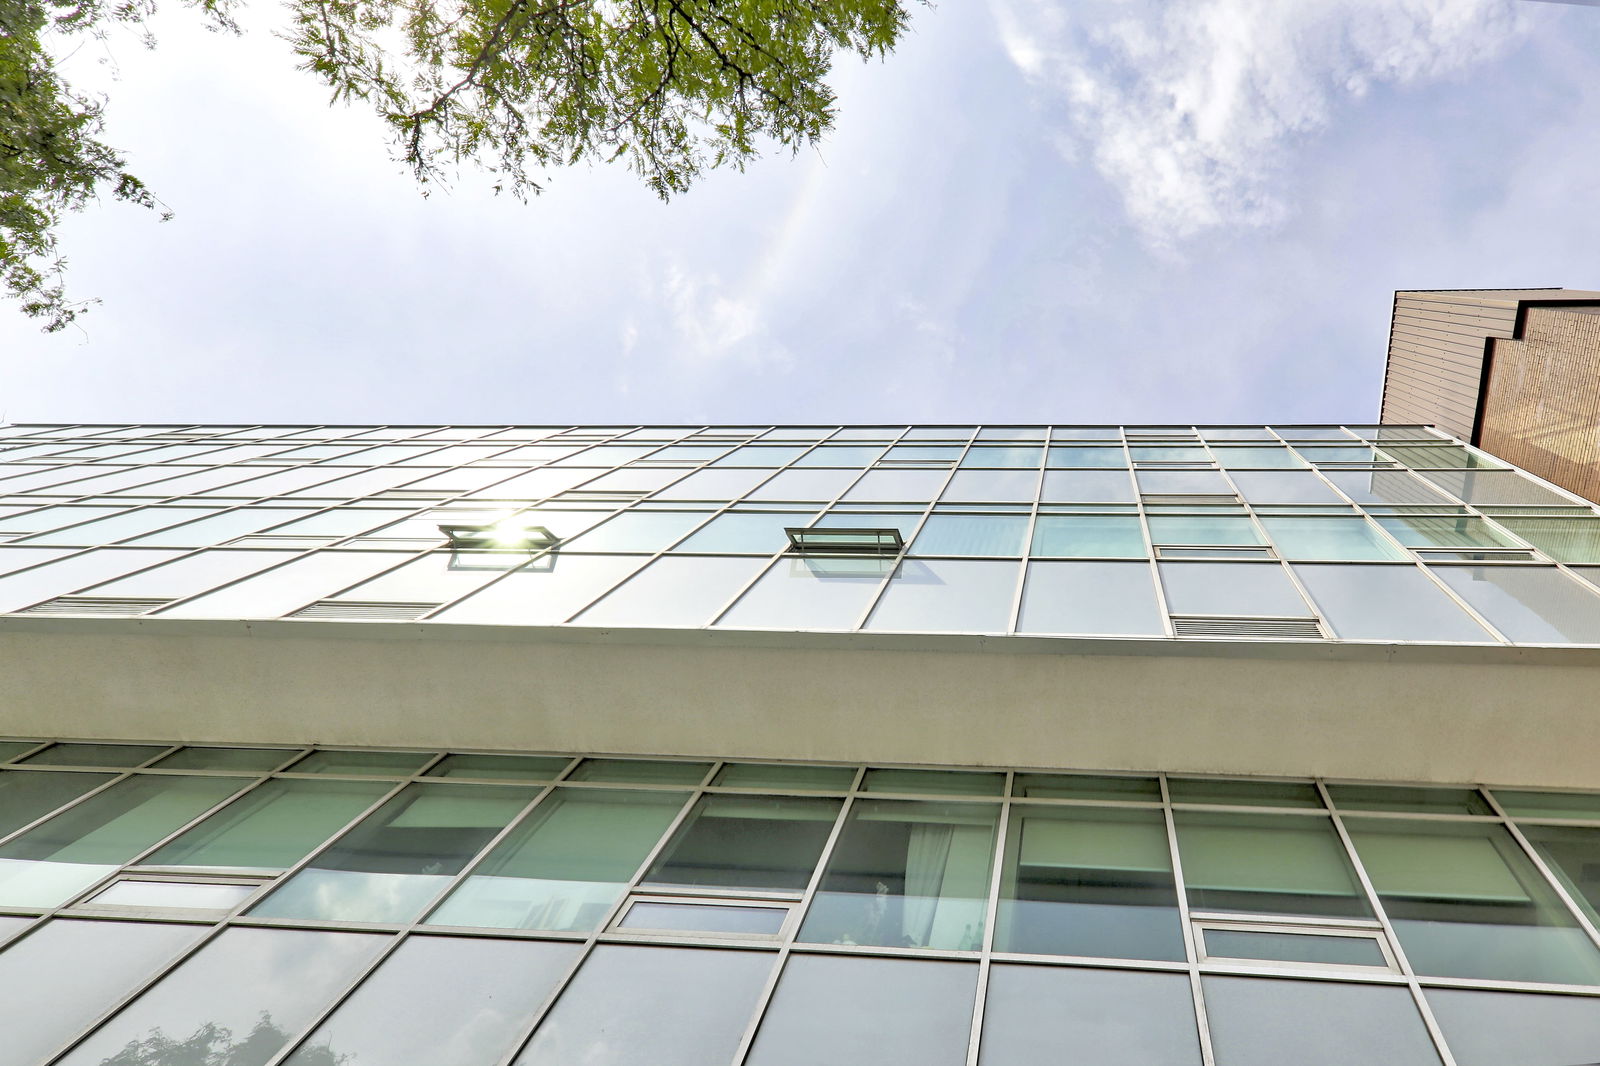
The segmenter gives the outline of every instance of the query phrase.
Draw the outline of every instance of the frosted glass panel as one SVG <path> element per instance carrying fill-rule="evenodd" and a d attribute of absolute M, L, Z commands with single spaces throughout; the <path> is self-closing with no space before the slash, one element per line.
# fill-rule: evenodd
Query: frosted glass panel
<path fill-rule="evenodd" d="M 1187 978 L 1181 974 L 996 964 L 990 972 L 979 1066 L 1034 1066 L 1061 1061 L 1062 1050 L 1071 1048 L 1071 1059 L 1096 1066 L 1199 1066 L 1201 1058 L 1192 996 Z"/>
<path fill-rule="evenodd" d="M 1222 977 L 1203 977 L 1202 982 L 1217 1066 L 1281 1066 L 1289 1058 L 1299 1066 L 1352 1066 L 1381 1063 L 1385 1066 L 1439 1066 L 1440 1060 L 1407 988 L 1332 982 Z"/>

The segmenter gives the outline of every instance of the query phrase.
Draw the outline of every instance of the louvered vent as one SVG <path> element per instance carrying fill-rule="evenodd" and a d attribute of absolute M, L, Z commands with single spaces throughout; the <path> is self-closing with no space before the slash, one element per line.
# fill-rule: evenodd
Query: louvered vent
<path fill-rule="evenodd" d="M 439 607 L 441 603 L 370 602 L 339 600 L 328 600 L 315 603 L 288 617 L 300 619 L 346 620 L 359 621 L 412 621 Z"/>
<path fill-rule="evenodd" d="M 1187 617 L 1173 616 L 1174 633 L 1180 637 L 1201 637 L 1247 639 L 1323 639 L 1316 619 L 1240 617 Z"/>
<path fill-rule="evenodd" d="M 73 615 L 128 616 L 140 615 L 170 603 L 171 599 L 146 599 L 111 597 L 66 596 L 50 600 L 25 609 L 16 613 L 43 615 Z"/>

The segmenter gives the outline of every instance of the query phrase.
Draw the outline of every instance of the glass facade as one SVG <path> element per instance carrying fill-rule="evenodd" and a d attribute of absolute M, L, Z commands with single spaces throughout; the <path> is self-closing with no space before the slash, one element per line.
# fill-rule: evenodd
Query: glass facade
<path fill-rule="evenodd" d="M 629 627 L 1083 636 L 1600 645 L 1600 588 L 1594 579 L 1600 512 L 1422 426 L 1139 427 L 941 426 L 592 427 L 70 426 L 0 426 L 0 613 Z M 797 547 L 789 532 L 828 528 L 845 539 L 824 550 Z M 850 531 L 893 530 L 891 545 L 849 550 Z M 479 529 L 477 540 L 444 529 Z"/>
<path fill-rule="evenodd" d="M 122 744 L 0 740 L 0 795 L 25 797 L 32 819 L 0 840 L 7 856 L 49 840 L 50 853 L 95 860 L 0 903 L 0 977 L 9 1063 L 84 1066 L 205 1063 L 496 1066 L 505 1063 L 999 1063 L 1051 1061 L 1067 1049 L 1094 1062 L 1182 1066 L 1312 1062 L 1486 1063 L 1544 1025 L 1560 1027 L 1528 1048 L 1530 1062 L 1570 1066 L 1600 1028 L 1599 793 L 1298 780 L 460 752 L 147 746 L 135 766 Z"/>

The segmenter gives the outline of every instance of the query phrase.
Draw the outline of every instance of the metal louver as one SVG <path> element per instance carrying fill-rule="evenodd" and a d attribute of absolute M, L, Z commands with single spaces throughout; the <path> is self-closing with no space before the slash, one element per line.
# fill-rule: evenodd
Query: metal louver
<path fill-rule="evenodd" d="M 289 616 L 296 619 L 344 620 L 355 621 L 412 621 L 441 606 L 441 603 L 393 602 L 372 602 L 341 600 L 326 600 L 314 603 Z"/>
<path fill-rule="evenodd" d="M 1247 639 L 1323 639 L 1317 620 L 1309 618 L 1282 618 L 1203 616 L 1172 616 L 1175 636 Z"/>
<path fill-rule="evenodd" d="M 41 603 L 17 612 L 18 614 L 56 615 L 136 616 L 174 602 L 170 599 L 76 596 L 63 596 Z"/>

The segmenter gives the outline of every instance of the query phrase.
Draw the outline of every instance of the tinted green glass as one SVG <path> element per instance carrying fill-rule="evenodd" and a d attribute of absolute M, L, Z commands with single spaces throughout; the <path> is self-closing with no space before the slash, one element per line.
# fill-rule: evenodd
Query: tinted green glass
<path fill-rule="evenodd" d="M 1143 558 L 1148 554 L 1144 534 L 1137 516 L 1103 515 L 1040 515 L 1036 521 L 1031 552 L 1035 556 L 1068 558 L 1077 557 Z"/>
<path fill-rule="evenodd" d="M 1310 816 L 1227 814 L 1179 810 L 1174 815 L 1189 904 L 1193 910 L 1351 918 L 1368 918 L 1372 914 L 1342 843 L 1329 818 Z"/>
<path fill-rule="evenodd" d="M 1185 957 L 1164 816 L 1159 811 L 1076 807 L 1033 807 L 1013 806 L 1008 828 L 995 943 L 996 950 L 1041 954 L 1180 960 Z"/>
<path fill-rule="evenodd" d="M 869 769 L 865 774 L 861 787 L 863 791 L 878 792 L 926 793 L 957 795 L 1000 796 L 1004 790 L 1005 774 L 996 773 L 907 769 Z"/>
<path fill-rule="evenodd" d="M 1086 467 L 1123 467 L 1127 465 L 1126 457 L 1121 447 L 1094 447 L 1050 447 L 1048 455 L 1048 466 L 1055 468 Z"/>
<path fill-rule="evenodd" d="M 1153 777 L 1131 777 L 1088 775 L 1043 774 L 1017 774 L 1013 787 L 1015 796 L 1028 798 L 1045 799 L 1115 800 L 1158 802 L 1162 799 L 1159 781 Z"/>
<path fill-rule="evenodd" d="M 275 779 L 267 781 L 169 843 L 151 856 L 148 864 L 168 866 L 229 867 L 281 869 L 293 865 L 380 798 L 391 785 L 380 781 L 364 781 Z"/>
<path fill-rule="evenodd" d="M 1584 909 L 1591 922 L 1600 922 L 1600 829 L 1585 827 L 1528 825 L 1522 827 L 1523 833 L 1579 906 Z"/>
<path fill-rule="evenodd" d="M 432 753 L 367 751 L 317 751 L 288 767 L 289 772 L 349 775 L 406 776 L 415 772 L 432 758 Z"/>
<path fill-rule="evenodd" d="M 257 905 L 251 913 L 260 916 L 355 922 L 406 922 L 412 920 L 468 861 L 534 797 L 535 791 L 511 786 L 439 784 L 412 784 L 355 827 Z"/>
<path fill-rule="evenodd" d="M 813 942 L 974 950 L 981 944 L 998 812 L 998 805 L 861 799 L 853 807 L 800 933 L 800 940 Z"/>
<path fill-rule="evenodd" d="M 650 883 L 800 892 L 808 884 L 843 802 L 838 799 L 777 797 L 707 796 L 701 799 L 644 878 Z"/>
<path fill-rule="evenodd" d="M 38 742 L 30 741 L 0 741 L 0 762 L 10 761 L 19 755 L 39 746 Z"/>
<path fill-rule="evenodd" d="M 1365 518 L 1265 517 L 1262 522 L 1284 558 L 1294 560 L 1367 561 L 1405 558 L 1405 554 L 1385 540 Z"/>
<path fill-rule="evenodd" d="M 1340 982 L 1204 976 L 1202 980 L 1212 1042 L 1218 1066 L 1281 1066 L 1291 1060 L 1298 1066 L 1353 1066 L 1367 1064 L 1390 1066 L 1439 1066 L 1440 1060 L 1410 993 L 1403 988 Z"/>
<path fill-rule="evenodd" d="M 145 763 L 165 750 L 164 746 L 84 743 L 58 743 L 24 760 L 26 766 L 80 766 L 131 767 Z"/>
<path fill-rule="evenodd" d="M 712 764 L 707 762 L 677 762 L 673 761 L 612 759 L 585 759 L 569 776 L 567 780 L 612 783 L 648 784 L 675 784 L 679 785 L 698 784 L 710 769 Z"/>
<path fill-rule="evenodd" d="M 1213 958 L 1232 958 L 1319 964 L 1388 967 L 1388 962 L 1376 940 L 1369 936 L 1314 935 L 1234 929 L 1208 929 L 1203 932 L 1205 954 Z"/>
<path fill-rule="evenodd" d="M 1461 547 L 1465 548 L 1514 546 L 1512 540 L 1483 519 L 1466 515 L 1445 516 L 1397 516 L 1377 518 L 1378 523 L 1407 547 Z"/>
<path fill-rule="evenodd" d="M 429 769 L 424 776 L 513 780 L 547 780 L 559 775 L 572 760 L 567 756 L 484 755 L 462 754 L 448 756 Z"/>
<path fill-rule="evenodd" d="M 770 555 L 785 549 L 790 544 L 784 529 L 792 527 L 802 528 L 811 525 L 814 512 L 801 513 L 726 513 L 718 516 L 676 546 L 676 551 Z"/>
<path fill-rule="evenodd" d="M 1348 817 L 1344 818 L 1361 859 L 1414 969 L 1422 975 L 1583 984 L 1600 983 L 1600 954 L 1507 831 L 1498 824 Z"/>
<path fill-rule="evenodd" d="M 1156 543 L 1166 545 L 1255 545 L 1264 543 L 1253 522 L 1247 517 L 1187 515 L 1153 515 L 1148 518 L 1151 539 Z"/>
<path fill-rule="evenodd" d="M 842 791 L 849 788 L 855 777 L 855 767 L 816 766 L 792 764 L 729 763 L 720 770 L 713 784 L 728 787 L 773 789 L 782 791 L 793 790 Z"/>
<path fill-rule="evenodd" d="M 172 769 L 250 771 L 269 771 L 285 763 L 296 753 L 295 749 L 186 747 L 154 764 L 159 769 Z"/>
<path fill-rule="evenodd" d="M 1021 556 L 1029 522 L 1026 516 L 935 514 L 929 517 L 911 547 L 912 553 L 922 555 L 989 556 Z"/>
<path fill-rule="evenodd" d="M 1476 790 L 1460 788 L 1431 788 L 1366 785 L 1330 785 L 1329 790 L 1335 805 L 1344 810 L 1373 810 L 1449 814 L 1492 815 L 1493 811 Z"/>
<path fill-rule="evenodd" d="M 685 797 L 682 793 L 567 788 L 550 796 L 489 853 L 464 882 L 427 918 L 430 924 L 558 930 L 587 930 L 595 928 L 619 899 L 625 887 L 683 805 Z"/>
<path fill-rule="evenodd" d="M 199 776 L 141 776 L 121 781 L 23 834 L 0 849 L 0 903 L 21 906 L 52 906 L 63 902 L 249 782 L 243 778 Z"/>
<path fill-rule="evenodd" d="M 1497 788 L 1492 790 L 1494 797 L 1512 817 L 1577 819 L 1600 819 L 1600 793 L 1573 793 L 1511 790 Z"/>
<path fill-rule="evenodd" d="M 1320 808 L 1324 806 L 1315 786 L 1308 782 L 1289 782 L 1169 777 L 1169 792 L 1174 803 L 1206 803 L 1210 804 L 1310 808 Z"/>
<path fill-rule="evenodd" d="M 112 779 L 112 774 L 89 773 L 0 771 L 0 837 L 11 833 Z"/>

